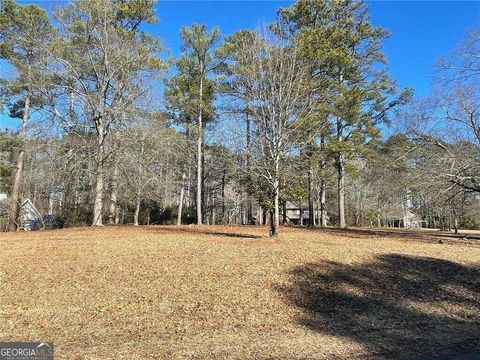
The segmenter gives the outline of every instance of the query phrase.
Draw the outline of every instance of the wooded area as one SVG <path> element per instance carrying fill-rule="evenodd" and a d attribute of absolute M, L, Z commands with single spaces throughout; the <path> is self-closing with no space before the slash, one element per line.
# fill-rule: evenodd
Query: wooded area
<path fill-rule="evenodd" d="M 367 7 L 361 0 L 327 1 L 299 0 L 290 7 L 278 9 L 276 21 L 255 31 L 245 30 L 223 37 L 218 29 L 196 24 L 181 29 L 182 53 L 178 59 L 167 58 L 160 40 L 144 30 L 144 25 L 156 22 L 153 0 L 78 0 L 58 7 L 54 14 L 47 14 L 41 7 L 2 0 L 0 18 L 1 87 L 1 107 L 21 122 L 20 131 L 2 131 L 0 137 L 1 214 L 4 228 L 13 231 L 22 227 L 21 208 L 24 200 L 29 198 L 41 214 L 48 214 L 66 226 L 114 224 L 269 224 L 271 236 L 277 236 L 280 224 L 345 227 L 350 226 L 457 228 L 480 228 L 480 29 L 474 29 L 432 69 L 436 90 L 427 98 L 416 98 L 414 89 L 399 89 L 390 75 L 381 44 L 390 34 L 371 23 Z"/>

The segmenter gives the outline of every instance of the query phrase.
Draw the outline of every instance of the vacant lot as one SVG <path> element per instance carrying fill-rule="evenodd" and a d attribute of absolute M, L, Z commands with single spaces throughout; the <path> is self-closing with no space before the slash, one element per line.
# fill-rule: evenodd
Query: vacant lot
<path fill-rule="evenodd" d="M 480 349 L 480 241 L 443 238 L 434 233 L 397 233 L 354 230 L 348 231 L 293 229 L 283 229 L 279 240 L 264 239 L 265 227 L 108 227 L 100 229 L 82 228 L 46 232 L 1 234 L 0 273 L 0 340 L 54 341 L 57 359 L 224 359 L 329 359 L 408 358 L 454 353 L 478 353 Z"/>

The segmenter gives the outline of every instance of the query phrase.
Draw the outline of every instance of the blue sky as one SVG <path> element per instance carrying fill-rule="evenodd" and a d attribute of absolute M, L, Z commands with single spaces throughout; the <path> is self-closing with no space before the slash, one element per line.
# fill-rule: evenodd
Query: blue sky
<path fill-rule="evenodd" d="M 415 95 L 421 97 L 429 95 L 432 85 L 432 68 L 440 56 L 447 54 L 455 48 L 464 35 L 466 30 L 475 27 L 480 27 L 480 1 L 366 1 L 369 6 L 373 24 L 389 29 L 392 35 L 385 43 L 384 50 L 387 56 L 392 77 L 397 80 L 400 87 L 414 87 Z M 157 8 L 158 24 L 146 26 L 146 30 L 160 37 L 172 56 L 179 54 L 179 29 L 194 22 L 205 23 L 210 27 L 218 26 L 224 36 L 244 28 L 255 28 L 262 24 L 273 21 L 277 8 L 289 6 L 293 1 L 178 1 L 159 1 Z M 0 114 L 0 129 L 7 127 L 12 128 L 19 124 L 17 120 L 10 119 L 4 114 Z M 22 1 L 22 3 L 35 3 L 50 10 L 63 2 L 57 1 Z"/>

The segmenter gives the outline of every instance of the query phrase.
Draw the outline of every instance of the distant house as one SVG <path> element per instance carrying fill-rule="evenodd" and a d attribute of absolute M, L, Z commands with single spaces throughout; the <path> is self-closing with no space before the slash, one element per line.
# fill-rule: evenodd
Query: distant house
<path fill-rule="evenodd" d="M 397 219 L 395 219 L 393 223 L 394 227 L 413 228 L 418 228 L 427 227 L 428 224 L 426 220 L 424 220 L 419 216 L 415 214 L 408 210 L 404 214 L 403 218 Z"/>
<path fill-rule="evenodd" d="M 20 222 L 20 227 L 24 230 L 34 230 L 38 224 L 37 223 L 41 220 L 42 216 L 36 208 L 31 200 L 27 198 L 22 203 L 20 209 L 20 214 L 19 218 Z"/>
<path fill-rule="evenodd" d="M 309 213 L 308 204 L 302 204 L 302 205 L 287 201 L 286 206 L 286 216 L 288 222 L 294 225 L 298 225 L 302 223 L 307 226 L 309 219 Z M 314 213 L 315 220 L 319 218 L 319 213 L 315 208 Z M 329 221 L 328 215 L 326 220 Z M 300 221 L 301 217 L 303 220 L 303 222 Z"/>
<path fill-rule="evenodd" d="M 9 196 L 5 193 L 0 193 L 0 201 L 3 200 L 7 199 L 8 197 Z"/>

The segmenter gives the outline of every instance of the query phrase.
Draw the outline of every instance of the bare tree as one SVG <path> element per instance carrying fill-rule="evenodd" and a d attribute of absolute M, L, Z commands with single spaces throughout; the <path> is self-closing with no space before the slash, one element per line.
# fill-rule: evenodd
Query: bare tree
<path fill-rule="evenodd" d="M 9 220 L 9 230 L 13 231 L 17 229 L 19 205 L 23 172 L 25 163 L 25 153 L 27 145 L 27 132 L 31 109 L 35 104 L 35 95 L 38 95 L 37 84 L 44 81 L 42 74 L 38 71 L 39 65 L 45 59 L 43 47 L 47 46 L 52 37 L 53 29 L 44 10 L 32 5 L 20 6 L 11 1 L 4 1 L 0 6 L 0 58 L 8 61 L 15 69 L 17 73 L 17 78 L 9 83 L 10 97 L 14 100 L 10 108 L 12 116 L 21 118 L 20 146 L 18 155 L 10 205 Z"/>
<path fill-rule="evenodd" d="M 427 161 L 423 161 L 418 168 L 423 174 L 423 178 L 418 180 L 423 182 L 427 180 L 439 186 L 441 182 L 447 191 L 456 187 L 469 192 L 480 192 L 480 120 L 480 88 L 478 80 L 480 75 L 478 68 L 479 48 L 480 40 L 477 31 L 471 31 L 464 42 L 453 53 L 449 58 L 442 59 L 437 67 L 437 89 L 431 98 L 413 103 L 401 117 L 403 130 L 417 140 L 418 150 Z"/>
<path fill-rule="evenodd" d="M 308 76 L 309 72 L 308 66 L 302 61 L 295 46 L 288 46 L 267 35 L 258 35 L 252 43 L 251 39 L 242 43 L 238 57 L 239 65 L 236 70 L 237 74 L 234 86 L 239 88 L 239 92 L 246 92 L 250 103 L 250 109 L 252 116 L 253 133 L 252 140 L 252 171 L 263 178 L 269 186 L 267 192 L 271 201 L 271 225 L 270 236 L 277 236 L 279 229 L 279 203 L 280 181 L 282 170 L 282 161 L 287 153 L 297 145 L 296 132 L 307 118 L 311 110 L 308 99 L 308 95 L 311 90 Z"/>
<path fill-rule="evenodd" d="M 448 82 L 468 81 L 480 76 L 480 28 L 469 30 L 464 41 L 448 56 L 442 57 L 437 64 L 437 81 Z"/>
<path fill-rule="evenodd" d="M 153 21 L 152 2 L 146 1 L 141 7 L 122 12 L 117 2 L 108 2 L 96 0 L 75 2 L 58 11 L 56 17 L 59 27 L 58 45 L 47 49 L 50 61 L 47 69 L 52 75 L 53 84 L 49 93 L 52 114 L 63 122 L 66 131 L 75 133 L 81 137 L 93 135 L 97 140 L 93 155 L 95 166 L 95 192 L 93 226 L 102 226 L 105 171 L 106 162 L 109 154 L 108 143 L 112 130 L 118 127 L 136 111 L 139 100 L 144 98 L 150 89 L 146 84 L 146 80 L 152 77 L 159 70 L 163 69 L 163 63 L 155 56 L 160 47 L 157 40 L 139 31 L 137 26 L 143 21 Z M 72 96 L 76 99 L 73 109 L 68 105 Z M 72 110 L 76 116 L 71 116 Z"/>
<path fill-rule="evenodd" d="M 122 161 L 118 163 L 121 184 L 124 191 L 118 200 L 122 200 L 128 204 L 133 205 L 134 213 L 133 221 L 135 226 L 139 225 L 142 206 L 147 201 L 168 204 L 169 200 L 166 193 L 173 193 L 172 186 L 176 184 L 175 180 L 182 174 L 176 169 L 178 164 L 182 164 L 183 160 L 185 143 L 180 135 L 170 128 L 160 119 L 153 118 L 147 121 L 138 121 L 136 125 L 122 132 L 119 138 L 121 144 L 119 149 L 123 154 Z M 170 175 L 165 179 L 165 174 Z M 167 146 L 162 144 L 171 144 Z"/>

